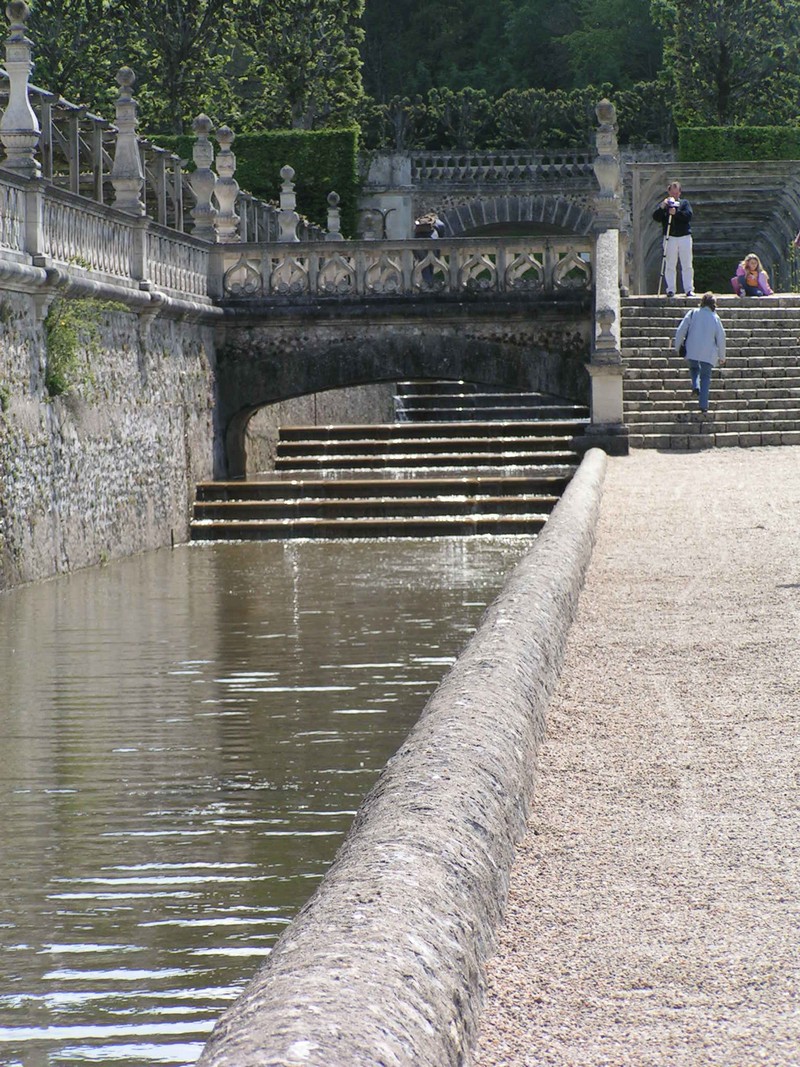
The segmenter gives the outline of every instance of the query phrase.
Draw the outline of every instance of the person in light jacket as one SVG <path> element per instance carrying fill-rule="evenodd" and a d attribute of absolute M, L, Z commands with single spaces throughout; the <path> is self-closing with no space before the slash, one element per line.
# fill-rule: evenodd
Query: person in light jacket
<path fill-rule="evenodd" d="M 702 296 L 700 307 L 687 312 L 676 330 L 674 345 L 676 352 L 680 353 L 682 344 L 686 342 L 685 358 L 688 362 L 691 378 L 692 392 L 699 397 L 700 411 L 704 414 L 708 412 L 710 383 L 713 366 L 724 365 L 726 357 L 726 340 L 724 328 L 716 312 L 716 300 L 713 292 L 707 292 Z"/>

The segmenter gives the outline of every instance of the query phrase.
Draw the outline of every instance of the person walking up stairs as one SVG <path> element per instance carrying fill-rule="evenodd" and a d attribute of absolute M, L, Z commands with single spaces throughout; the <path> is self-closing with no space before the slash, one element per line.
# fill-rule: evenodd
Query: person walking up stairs
<path fill-rule="evenodd" d="M 628 297 L 622 300 L 621 340 L 625 373 L 623 389 L 625 418 L 631 448 L 688 449 L 800 444 L 800 298 L 792 295 L 771 297 L 768 303 L 760 301 L 744 302 L 733 295 L 717 298 L 718 312 L 726 333 L 726 363 L 712 383 L 710 395 L 711 411 L 698 415 L 686 364 L 672 346 L 679 323 L 695 302 L 679 298 L 668 303 L 655 296 Z"/>

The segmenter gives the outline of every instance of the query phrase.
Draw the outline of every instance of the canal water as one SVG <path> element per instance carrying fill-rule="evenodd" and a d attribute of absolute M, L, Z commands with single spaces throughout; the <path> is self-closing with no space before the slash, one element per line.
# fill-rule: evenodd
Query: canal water
<path fill-rule="evenodd" d="M 232 1001 L 323 875 L 364 797 L 531 540 L 526 537 L 423 541 L 192 545 L 156 552 L 0 594 L 0 957 L 0 1063 L 5 1067 L 147 1067 L 194 1064 L 215 1019 Z"/>

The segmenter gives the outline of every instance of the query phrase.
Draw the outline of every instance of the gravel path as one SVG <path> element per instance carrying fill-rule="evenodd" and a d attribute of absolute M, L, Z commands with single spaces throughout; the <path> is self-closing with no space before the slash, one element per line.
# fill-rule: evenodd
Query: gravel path
<path fill-rule="evenodd" d="M 598 538 L 540 759 L 535 807 L 512 874 L 509 906 L 491 971 L 475 1066 L 666 1067 L 788 1067 L 800 1061 L 800 447 L 662 454 L 648 450 L 609 460 Z"/>

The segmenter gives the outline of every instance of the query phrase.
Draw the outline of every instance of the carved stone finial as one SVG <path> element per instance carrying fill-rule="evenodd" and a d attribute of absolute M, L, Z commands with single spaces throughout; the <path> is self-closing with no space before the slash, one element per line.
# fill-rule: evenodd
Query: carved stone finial
<path fill-rule="evenodd" d="M 218 243 L 239 240 L 237 231 L 239 218 L 235 211 L 235 204 L 240 188 L 233 176 L 236 169 L 236 158 L 231 148 L 235 135 L 229 127 L 223 126 L 217 130 L 216 137 L 220 150 L 216 158 L 217 177 L 214 192 L 219 208 L 214 219 L 214 227 Z"/>
<path fill-rule="evenodd" d="M 340 230 L 341 226 L 340 197 L 335 191 L 331 191 L 327 197 L 328 208 L 327 217 L 327 238 L 330 240 L 343 240 Z"/>
<path fill-rule="evenodd" d="M 209 136 L 214 130 L 213 124 L 208 116 L 200 113 L 191 124 L 196 137 L 192 153 L 195 169 L 189 177 L 189 183 L 196 202 L 190 213 L 194 221 L 192 236 L 213 240 L 215 236 L 214 223 L 216 211 L 211 202 L 215 190 L 216 178 L 211 168 L 214 161 L 214 149 Z"/>
<path fill-rule="evenodd" d="M 594 198 L 596 225 L 599 229 L 618 228 L 620 224 L 621 212 L 621 192 L 622 178 L 616 131 L 616 109 L 608 99 L 604 98 L 596 106 L 595 111 L 600 124 L 595 134 L 596 148 L 597 152 L 593 166 L 599 187 L 599 192 Z"/>
<path fill-rule="evenodd" d="M 9 40 L 16 41 L 21 40 L 25 37 L 26 23 L 30 13 L 30 6 L 23 0 L 12 0 L 6 7 L 5 11 L 10 24 Z"/>
<path fill-rule="evenodd" d="M 144 175 L 136 131 L 138 125 L 137 104 L 132 95 L 132 89 L 136 76 L 130 67 L 122 67 L 115 77 L 120 88 L 116 103 L 116 122 L 117 130 L 115 151 L 111 179 L 115 192 L 114 207 L 138 216 L 145 215 L 145 207 L 141 197 L 144 181 Z"/>
<path fill-rule="evenodd" d="M 295 171 L 291 166 L 285 165 L 280 171 L 282 186 L 280 196 L 280 209 L 278 213 L 279 232 L 278 237 L 278 242 L 297 242 L 299 239 L 297 235 L 297 228 L 300 220 L 296 208 L 296 197 L 294 189 L 294 181 Z"/>
<path fill-rule="evenodd" d="M 32 66 L 32 42 L 25 36 L 25 24 L 30 10 L 25 0 L 13 0 L 5 7 L 10 29 L 5 48 L 5 66 L 9 81 L 8 102 L 0 123 L 0 139 L 6 151 L 3 167 L 28 177 L 39 177 L 41 168 L 34 155 L 39 142 L 40 126 L 29 101 L 28 90 L 29 79 Z"/>

